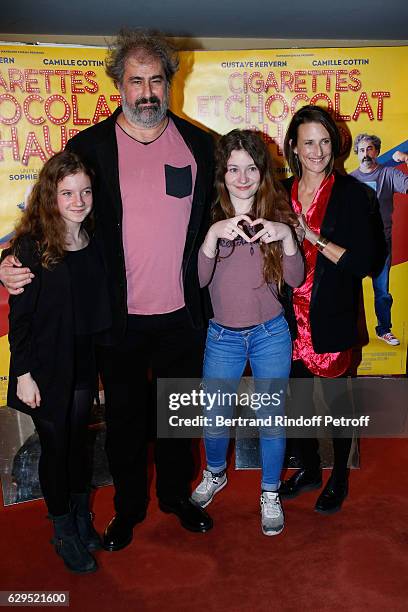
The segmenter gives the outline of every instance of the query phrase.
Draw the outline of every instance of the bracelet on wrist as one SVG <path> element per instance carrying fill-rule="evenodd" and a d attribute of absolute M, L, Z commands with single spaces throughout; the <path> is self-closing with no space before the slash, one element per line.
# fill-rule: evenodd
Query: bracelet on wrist
<path fill-rule="evenodd" d="M 322 252 L 328 243 L 329 241 L 328 239 L 323 237 L 319 234 L 318 238 L 316 241 L 315 245 L 320 252 Z"/>

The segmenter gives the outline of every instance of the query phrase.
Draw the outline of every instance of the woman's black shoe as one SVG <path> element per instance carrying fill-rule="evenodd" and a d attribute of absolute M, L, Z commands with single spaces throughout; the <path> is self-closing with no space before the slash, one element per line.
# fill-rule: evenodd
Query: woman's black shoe
<path fill-rule="evenodd" d="M 322 514 L 332 514 L 340 510 L 343 502 L 346 498 L 348 494 L 348 482 L 347 478 L 341 481 L 335 481 L 332 476 L 331 476 L 322 492 L 317 500 L 315 507 L 316 511 Z"/>
<path fill-rule="evenodd" d="M 321 469 L 312 472 L 305 469 L 299 469 L 287 480 L 282 482 L 279 489 L 279 493 L 282 498 L 287 499 L 295 498 L 301 493 L 314 490 L 320 488 L 322 485 L 322 474 Z"/>

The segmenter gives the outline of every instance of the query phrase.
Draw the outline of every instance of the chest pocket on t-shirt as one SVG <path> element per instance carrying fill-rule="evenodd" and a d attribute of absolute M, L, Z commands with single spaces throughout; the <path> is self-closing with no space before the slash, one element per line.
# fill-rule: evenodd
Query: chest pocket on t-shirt
<path fill-rule="evenodd" d="M 192 175 L 191 166 L 181 167 L 175 167 L 165 164 L 166 194 L 174 197 L 183 198 L 192 194 Z"/>

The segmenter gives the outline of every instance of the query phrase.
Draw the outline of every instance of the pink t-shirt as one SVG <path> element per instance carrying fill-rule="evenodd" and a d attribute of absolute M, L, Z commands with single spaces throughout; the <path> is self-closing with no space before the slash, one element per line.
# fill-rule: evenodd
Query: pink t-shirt
<path fill-rule="evenodd" d="M 249 244 L 238 236 L 234 241 L 230 241 L 222 239 L 218 241 L 219 253 L 218 258 L 208 258 L 200 248 L 198 262 L 199 281 L 201 287 L 208 286 L 214 313 L 214 320 L 221 325 L 232 327 L 242 327 L 261 324 L 279 315 L 283 310 L 275 283 L 265 283 L 263 277 L 263 259 L 260 249 L 260 242 Z M 286 283 L 292 287 L 299 286 L 304 280 L 304 266 L 302 256 L 298 248 L 296 253 L 290 256 L 283 254 L 282 260 L 283 276 Z"/>
<path fill-rule="evenodd" d="M 167 127 L 155 141 L 144 144 L 132 138 L 116 124 L 116 135 L 118 147 L 120 185 L 123 210 L 123 242 L 126 268 L 128 313 L 148 315 L 172 312 L 185 306 L 182 277 L 182 262 L 186 236 L 191 210 L 197 167 L 193 156 L 171 118 Z"/>

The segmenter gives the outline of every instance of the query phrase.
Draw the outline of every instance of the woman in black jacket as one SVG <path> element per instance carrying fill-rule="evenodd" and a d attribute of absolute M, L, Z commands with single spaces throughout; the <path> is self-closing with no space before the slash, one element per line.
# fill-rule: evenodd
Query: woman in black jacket
<path fill-rule="evenodd" d="M 296 112 L 291 121 L 285 139 L 285 155 L 294 176 L 287 184 L 293 207 L 305 232 L 303 244 L 306 266 L 306 281 L 301 287 L 293 290 L 293 315 L 296 326 L 291 377 L 299 379 L 321 377 L 324 398 L 333 416 L 351 415 L 351 405 L 348 399 L 346 375 L 350 372 L 352 349 L 357 343 L 357 322 L 363 277 L 372 273 L 377 268 L 383 253 L 383 235 L 378 230 L 378 214 L 364 187 L 351 177 L 339 175 L 333 170 L 334 162 L 340 151 L 340 137 L 338 129 L 330 114 L 320 107 L 308 105 Z M 337 428 L 333 436 L 334 462 L 332 473 L 315 506 L 318 512 L 327 514 L 339 511 L 348 491 L 348 460 L 352 440 L 346 430 Z M 297 441 L 303 467 L 281 486 L 281 497 L 292 498 L 302 492 L 318 488 L 323 484 L 317 438 L 303 437 Z M 304 386 L 292 384 L 293 406 L 301 407 L 303 414 L 312 409 L 312 394 L 304 394 Z M 336 383 L 327 379 L 338 379 Z"/>
<path fill-rule="evenodd" d="M 91 172 L 76 154 L 65 151 L 55 155 L 45 163 L 29 198 L 28 205 L 17 226 L 10 252 L 31 269 L 34 276 L 22 293 L 10 296 L 9 339 L 11 353 L 8 396 L 8 405 L 31 416 L 40 438 L 41 454 L 39 465 L 40 484 L 55 530 L 54 547 L 69 569 L 76 572 L 89 572 L 98 568 L 90 551 L 101 548 L 100 538 L 92 526 L 89 502 L 90 465 L 87 444 L 88 419 L 93 399 L 96 378 L 94 362 L 92 336 L 110 325 L 110 318 L 103 263 L 90 237 L 92 202 Z"/>

